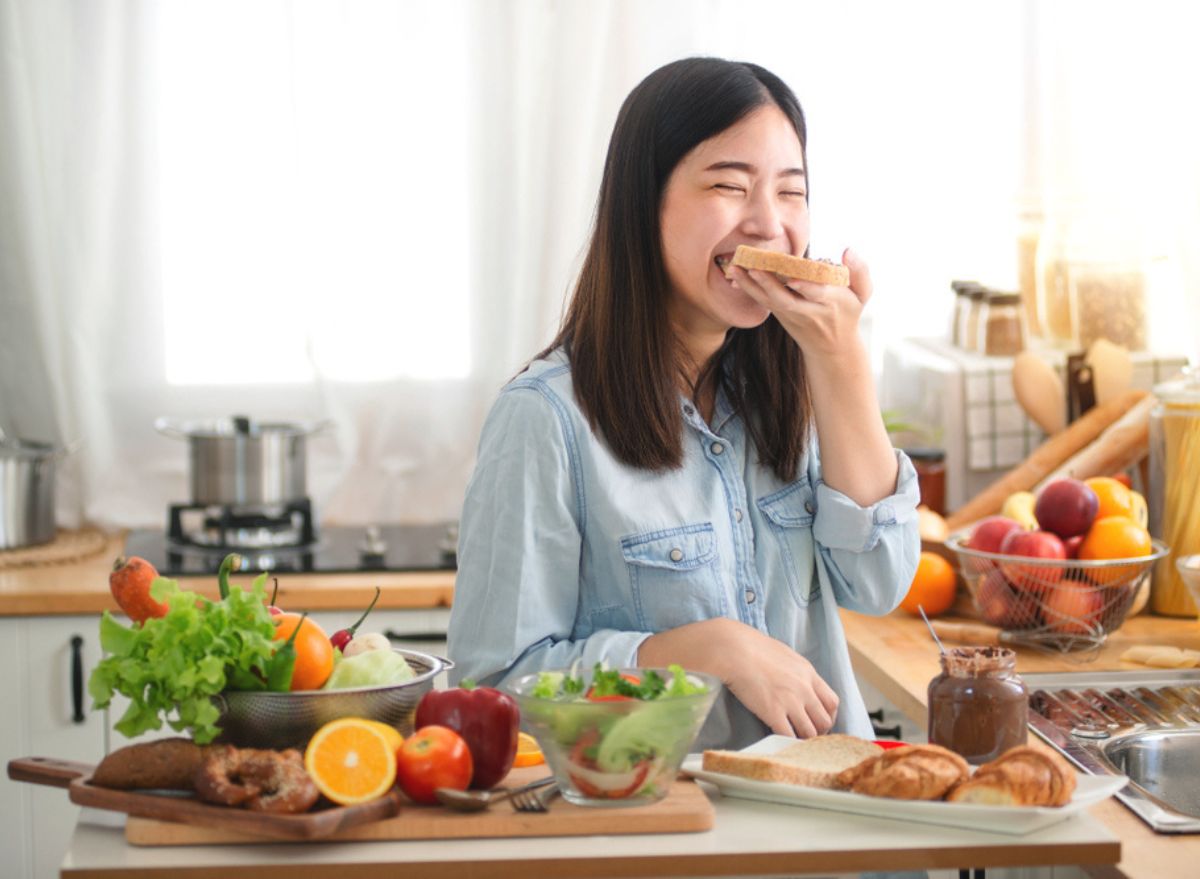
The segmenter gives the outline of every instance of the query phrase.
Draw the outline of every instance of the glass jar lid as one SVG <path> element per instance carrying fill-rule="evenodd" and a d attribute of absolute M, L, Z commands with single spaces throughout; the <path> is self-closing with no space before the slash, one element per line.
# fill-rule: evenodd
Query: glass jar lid
<path fill-rule="evenodd" d="M 1182 369 L 1182 376 L 1153 386 L 1153 392 L 1163 404 L 1192 405 L 1200 404 L 1200 370 L 1192 367 Z"/>

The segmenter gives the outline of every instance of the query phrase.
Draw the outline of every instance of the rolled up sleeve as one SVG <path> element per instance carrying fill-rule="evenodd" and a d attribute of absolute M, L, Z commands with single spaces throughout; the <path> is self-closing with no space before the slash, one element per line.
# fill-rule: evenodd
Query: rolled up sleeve
<path fill-rule="evenodd" d="M 575 435 L 561 401 L 536 380 L 506 388 L 490 413 L 482 433 L 476 467 L 467 490 L 461 521 L 455 594 L 448 633 L 448 652 L 456 665 L 450 674 L 452 684 L 467 678 L 493 687 L 526 673 L 605 661 L 614 666 L 635 665 L 639 646 L 651 633 L 599 630 L 582 639 L 570 639 L 579 605 L 581 552 L 587 509 Z"/>
<path fill-rule="evenodd" d="M 810 476 L 816 486 L 816 510 L 813 527 L 814 538 L 840 605 L 866 613 L 885 613 L 895 608 L 906 593 L 916 569 L 920 547 L 916 510 L 919 500 L 916 472 L 907 455 L 897 450 L 898 473 L 895 493 L 869 506 L 861 506 L 844 494 L 825 484 L 821 477 L 818 459 Z"/>

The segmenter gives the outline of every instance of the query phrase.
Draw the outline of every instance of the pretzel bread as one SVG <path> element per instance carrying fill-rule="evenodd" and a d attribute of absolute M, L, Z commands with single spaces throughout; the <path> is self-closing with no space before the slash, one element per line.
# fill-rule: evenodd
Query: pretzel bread
<path fill-rule="evenodd" d="M 849 284 L 849 270 L 845 267 L 828 261 L 814 260 L 739 244 L 729 265 L 752 269 L 770 271 L 780 275 L 826 285 L 845 286 Z"/>

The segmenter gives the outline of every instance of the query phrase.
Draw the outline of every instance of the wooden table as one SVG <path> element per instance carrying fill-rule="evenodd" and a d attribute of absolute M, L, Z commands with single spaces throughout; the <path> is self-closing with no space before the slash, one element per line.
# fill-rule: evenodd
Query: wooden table
<path fill-rule="evenodd" d="M 924 730 L 927 724 L 926 690 L 929 682 L 939 671 L 938 654 L 922 621 L 899 612 L 880 619 L 843 611 L 842 616 L 857 676 L 872 685 Z M 1200 835 L 1180 836 L 1157 834 L 1118 801 L 1113 798 L 1093 808 L 1090 812 L 1123 842 L 1119 873 L 1134 879 L 1158 879 L 1200 875 Z M 1025 648 L 1018 648 L 1018 673 L 1146 669 L 1119 660 L 1120 654 L 1133 645 L 1153 643 L 1200 649 L 1200 625 L 1195 620 L 1141 615 L 1126 622 L 1119 631 L 1110 635 L 1104 647 L 1082 660 L 1047 655 Z"/>
<path fill-rule="evenodd" d="M 1091 816 L 1082 815 L 1025 836 L 1009 836 L 726 798 L 707 786 L 717 814 L 713 831 L 696 833 L 429 841 L 238 845 L 140 848 L 126 844 L 118 814 L 84 810 L 61 869 L 64 879 L 117 879 L 123 877 L 178 879 L 309 879 L 393 879 L 398 876 L 479 877 L 534 879 L 541 877 L 658 876 L 701 876 L 767 874 L 824 874 L 884 870 L 1113 864 L 1119 856 L 1120 843 Z"/>

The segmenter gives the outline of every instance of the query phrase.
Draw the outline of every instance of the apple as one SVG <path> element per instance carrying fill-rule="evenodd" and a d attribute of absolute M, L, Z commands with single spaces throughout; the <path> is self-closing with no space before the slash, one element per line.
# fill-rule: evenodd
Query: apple
<path fill-rule="evenodd" d="M 1099 499 L 1094 490 L 1081 481 L 1070 478 L 1061 478 L 1051 482 L 1038 494 L 1034 510 L 1034 514 L 1041 529 L 1052 532 L 1064 540 L 1073 536 L 1085 534 L 1090 527 L 1099 509 Z"/>
<path fill-rule="evenodd" d="M 1001 552 L 1000 548 L 1007 535 L 1014 531 L 1023 530 L 1021 524 L 1012 518 L 1001 516 L 991 516 L 980 521 L 972 531 L 966 546 L 971 549 L 993 553 Z"/>
<path fill-rule="evenodd" d="M 1002 554 L 1033 558 L 1055 560 L 1063 560 L 1067 558 L 1065 546 L 1059 537 L 1048 531 L 1029 531 L 1017 530 L 1009 533 L 1001 545 Z M 1065 568 L 1051 565 L 1022 565 L 1006 561 L 999 566 L 1008 580 L 1017 590 L 1036 593 L 1051 585 L 1058 583 L 1064 576 Z"/>
<path fill-rule="evenodd" d="M 1068 581 L 1046 590 L 1041 600 L 1044 620 L 1052 631 L 1067 634 L 1094 634 L 1100 630 L 1105 601 L 1102 591 L 1093 586 L 1079 585 Z"/>
<path fill-rule="evenodd" d="M 1078 554 L 1079 548 L 1084 539 L 1085 535 L 1080 534 L 1067 538 L 1064 542 L 1064 546 L 1068 557 L 1073 559 L 1078 558 Z"/>
<path fill-rule="evenodd" d="M 1027 593 L 1017 591 L 1010 585 L 999 570 L 995 569 L 988 573 L 983 579 L 975 593 L 975 604 L 985 622 L 1006 629 L 1022 630 L 1036 627 L 1040 621 L 1038 613 L 1038 602 L 1035 597 Z"/>

